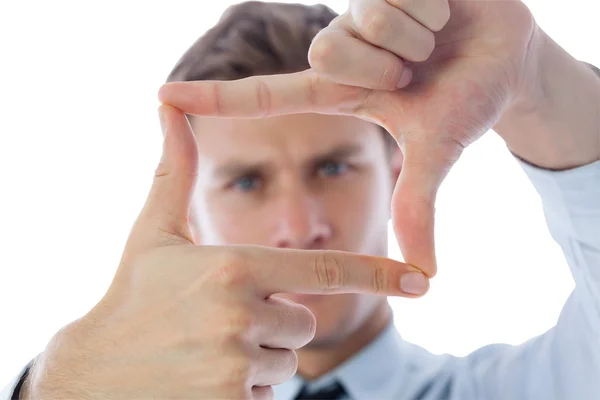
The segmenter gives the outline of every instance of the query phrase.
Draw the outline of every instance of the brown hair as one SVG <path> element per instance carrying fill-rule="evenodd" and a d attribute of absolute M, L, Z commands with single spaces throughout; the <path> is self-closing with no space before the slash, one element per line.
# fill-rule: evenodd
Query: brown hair
<path fill-rule="evenodd" d="M 315 35 L 338 15 L 325 5 L 304 6 L 299 4 L 267 3 L 256 1 L 249 1 L 229 7 L 223 14 L 218 23 L 195 42 L 180 59 L 168 77 L 166 81 L 217 80 L 235 80 L 257 75 L 265 75 L 298 72 L 310 68 L 307 55 L 311 43 Z"/>
<path fill-rule="evenodd" d="M 178 81 L 213 80 L 234 80 L 259 75 L 283 74 L 302 71 L 309 68 L 308 53 L 311 42 L 319 31 L 327 26 L 338 14 L 323 4 L 309 6 L 298 4 L 291 4 L 254 1 L 248 1 L 230 7 L 224 12 L 217 24 L 197 40 L 181 57 L 167 78 L 167 82 Z M 392 150 L 397 147 L 395 140 L 383 129 L 386 141 Z"/>

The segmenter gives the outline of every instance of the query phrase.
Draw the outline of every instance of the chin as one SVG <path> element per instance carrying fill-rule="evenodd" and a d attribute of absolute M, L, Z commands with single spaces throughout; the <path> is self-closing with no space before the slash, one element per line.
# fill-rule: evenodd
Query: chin
<path fill-rule="evenodd" d="M 310 295 L 304 294 L 278 294 L 277 296 L 305 306 L 314 314 L 317 322 L 316 333 L 314 338 L 305 348 L 316 348 L 331 347 L 353 335 L 371 321 L 376 320 L 378 315 L 387 302 L 384 297 L 361 294 Z"/>
<path fill-rule="evenodd" d="M 309 350 L 324 349 L 328 349 L 333 347 L 337 344 L 343 341 L 347 336 L 335 335 L 326 336 L 320 337 L 317 334 L 314 339 L 302 348 Z"/>

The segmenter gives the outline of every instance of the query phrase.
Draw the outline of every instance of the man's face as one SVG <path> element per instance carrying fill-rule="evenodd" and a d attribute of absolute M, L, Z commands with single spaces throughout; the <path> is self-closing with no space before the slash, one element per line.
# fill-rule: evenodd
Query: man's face
<path fill-rule="evenodd" d="M 229 244 L 251 244 L 274 247 L 304 249 L 329 249 L 383 256 L 387 254 L 387 227 L 394 176 L 385 142 L 379 127 L 352 117 L 305 114 L 259 119 L 193 119 L 192 124 L 197 140 L 200 158 L 198 185 L 195 197 L 195 230 L 202 244 L 218 245 Z M 363 324 L 376 308 L 381 308 L 385 298 L 355 294 L 319 296 L 282 294 L 282 296 L 307 306 L 317 317 L 317 331 L 313 345 L 331 343 L 344 338 Z"/>

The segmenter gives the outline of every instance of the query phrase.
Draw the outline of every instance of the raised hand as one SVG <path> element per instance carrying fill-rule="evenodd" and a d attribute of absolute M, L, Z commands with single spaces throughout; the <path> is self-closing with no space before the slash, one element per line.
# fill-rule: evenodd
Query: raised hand
<path fill-rule="evenodd" d="M 467 146 L 493 127 L 508 107 L 529 107 L 520 103 L 521 93 L 534 90 L 530 78 L 537 58 L 527 47 L 536 37 L 537 27 L 528 9 L 520 1 L 374 0 L 351 0 L 349 10 L 320 32 L 311 46 L 309 57 L 312 69 L 304 72 L 286 75 L 257 77 L 231 82 L 195 82 L 169 83 L 161 88 L 159 100 L 194 115 L 255 118 L 290 113 L 321 113 L 350 115 L 381 124 L 395 137 L 404 154 L 403 168 L 394 193 L 392 214 L 395 233 L 406 260 L 432 277 L 436 271 L 434 244 L 434 204 L 438 188 L 449 170 Z"/>
<path fill-rule="evenodd" d="M 68 398 L 103 399 L 260 399 L 273 397 L 271 386 L 285 381 L 294 375 L 297 365 L 295 350 L 310 342 L 315 333 L 315 317 L 306 307 L 272 295 L 279 293 L 300 293 L 321 294 L 357 292 L 386 295 L 414 296 L 400 291 L 401 279 L 407 272 L 423 276 L 411 266 L 388 259 L 333 251 L 299 251 L 246 246 L 197 246 L 189 221 L 191 199 L 197 177 L 198 154 L 194 137 L 185 115 L 173 107 L 161 106 L 163 124 L 166 135 L 162 158 L 146 203 L 132 230 L 116 275 L 106 295 L 88 314 L 67 326 L 55 335 L 32 369 L 25 398 L 61 399 Z"/>

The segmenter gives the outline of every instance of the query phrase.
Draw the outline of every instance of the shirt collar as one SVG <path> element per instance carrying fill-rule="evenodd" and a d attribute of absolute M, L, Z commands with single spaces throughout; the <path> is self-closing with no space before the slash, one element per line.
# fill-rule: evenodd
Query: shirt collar
<path fill-rule="evenodd" d="M 391 321 L 388 326 L 370 343 L 354 356 L 334 370 L 309 384 L 310 390 L 317 390 L 332 383 L 336 380 L 343 385 L 351 399 L 380 398 L 392 398 L 401 382 L 399 381 L 404 377 L 402 351 L 403 341 Z M 282 384 L 273 387 L 276 400 L 289 400 L 295 397 L 305 382 L 301 377 L 297 376 Z"/>

